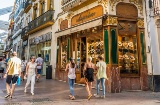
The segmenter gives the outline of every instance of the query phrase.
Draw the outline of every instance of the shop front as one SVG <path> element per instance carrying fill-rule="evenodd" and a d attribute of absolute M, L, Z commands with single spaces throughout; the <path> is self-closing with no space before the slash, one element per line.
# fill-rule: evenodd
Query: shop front
<path fill-rule="evenodd" d="M 51 57 L 51 44 L 52 34 L 53 33 L 49 32 L 45 34 L 37 37 L 31 38 L 29 41 L 30 48 L 29 51 L 30 49 L 29 57 L 34 55 L 34 56 L 38 57 L 38 54 L 41 54 L 41 58 L 42 57 L 44 61 L 43 66 L 43 75 L 46 75 L 46 65 L 50 65 Z"/>
<path fill-rule="evenodd" d="M 67 74 L 65 71 L 66 64 L 67 64 L 70 57 L 73 57 L 77 66 L 76 77 L 76 82 L 78 83 L 80 79 L 83 75 L 82 74 L 82 65 L 86 62 L 88 57 L 92 57 L 93 59 L 92 63 L 96 64 L 98 60 L 97 59 L 98 55 L 101 55 L 105 61 L 107 66 L 106 71 L 108 78 L 106 81 L 106 91 L 115 93 L 120 92 L 124 90 L 148 90 L 147 77 L 146 52 L 145 51 L 145 38 L 143 18 L 138 18 L 138 11 L 137 7 L 133 4 L 125 3 L 119 3 L 116 7 L 116 15 L 110 15 L 104 14 L 104 7 L 99 5 L 73 16 L 70 20 L 61 21 L 60 27 L 60 31 L 56 32 L 57 37 L 57 56 L 56 77 L 58 80 L 67 81 Z M 69 22 L 71 26 L 65 24 Z M 95 87 L 95 81 L 93 85 Z M 126 8 L 126 11 L 123 9 Z M 128 12 L 131 10 L 132 12 Z M 95 73 L 96 76 L 96 70 Z"/>

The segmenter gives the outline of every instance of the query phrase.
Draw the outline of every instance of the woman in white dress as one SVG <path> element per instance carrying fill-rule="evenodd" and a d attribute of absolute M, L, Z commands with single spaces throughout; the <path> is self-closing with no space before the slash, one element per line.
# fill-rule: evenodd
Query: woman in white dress
<path fill-rule="evenodd" d="M 25 86 L 25 88 L 24 92 L 26 93 L 27 91 L 27 87 L 28 87 L 31 81 L 31 94 L 34 95 L 34 91 L 35 79 L 37 72 L 37 63 L 35 63 L 35 58 L 36 57 L 32 56 L 30 62 L 29 61 L 26 67 L 26 70 L 27 82 Z"/>

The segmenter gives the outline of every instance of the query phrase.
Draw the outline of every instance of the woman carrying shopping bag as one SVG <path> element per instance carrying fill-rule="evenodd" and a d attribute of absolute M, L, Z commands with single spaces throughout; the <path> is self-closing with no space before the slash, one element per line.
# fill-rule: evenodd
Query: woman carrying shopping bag
<path fill-rule="evenodd" d="M 85 65 L 84 68 L 84 75 L 86 79 L 86 89 L 88 93 L 88 96 L 87 98 L 89 101 L 92 96 L 92 91 L 91 93 L 92 89 L 92 83 L 94 80 L 94 74 L 95 66 L 92 62 L 92 58 L 90 57 L 89 56 L 88 61 Z"/>
<path fill-rule="evenodd" d="M 75 72 L 76 70 L 76 64 L 74 62 L 73 58 L 70 58 L 70 62 L 66 65 L 66 70 L 64 71 L 68 71 L 68 80 L 70 91 L 71 96 L 70 94 L 69 96 L 72 101 L 73 100 L 75 99 L 74 92 L 74 84 L 76 76 Z"/>
<path fill-rule="evenodd" d="M 35 79 L 37 72 L 37 63 L 35 63 L 35 58 L 36 57 L 32 56 L 30 62 L 29 61 L 26 67 L 26 70 L 27 82 L 25 86 L 25 88 L 24 92 L 26 93 L 27 91 L 27 87 L 28 87 L 31 81 L 31 94 L 34 95 L 34 91 Z"/>

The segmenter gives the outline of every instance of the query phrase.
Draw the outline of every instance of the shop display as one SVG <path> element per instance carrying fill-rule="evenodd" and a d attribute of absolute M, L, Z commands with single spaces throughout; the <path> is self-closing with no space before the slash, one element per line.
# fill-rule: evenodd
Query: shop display
<path fill-rule="evenodd" d="M 103 56 L 104 52 L 103 45 L 103 41 L 102 41 L 99 39 L 95 40 L 88 40 L 88 56 L 91 56 L 94 60 L 95 58 L 95 62 L 99 61 L 97 59 L 97 58 L 99 55 Z"/>
<path fill-rule="evenodd" d="M 121 74 L 137 74 L 139 73 L 138 69 L 139 71 L 138 64 L 138 58 L 137 45 L 137 41 L 136 37 L 121 37 L 119 38 L 120 40 L 118 41 L 119 53 L 119 66 Z"/>

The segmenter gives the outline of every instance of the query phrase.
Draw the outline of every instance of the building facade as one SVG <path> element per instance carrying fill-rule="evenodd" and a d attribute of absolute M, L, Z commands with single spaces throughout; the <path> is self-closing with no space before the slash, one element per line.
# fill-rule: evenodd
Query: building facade
<path fill-rule="evenodd" d="M 160 90 L 160 82 L 159 84 L 160 78 L 160 70 L 159 72 L 160 67 L 159 62 L 160 64 L 160 40 L 159 42 L 160 36 L 159 38 L 160 34 L 160 1 L 158 0 L 148 0 L 148 3 L 146 0 L 146 15 L 145 13 L 146 17 L 146 36 L 148 36 L 148 40 L 150 43 L 151 44 L 146 47 L 148 50 L 146 51 L 151 53 L 151 58 L 150 56 L 151 61 L 151 65 L 152 69 L 150 70 L 148 70 L 149 78 L 149 85 L 150 89 L 156 92 L 159 92 Z"/>
<path fill-rule="evenodd" d="M 144 19 L 144 2 L 141 0 L 108 0 L 110 1 L 102 0 L 67 0 L 62 0 L 61 7 L 61 11 L 58 15 L 58 19 L 56 23 L 54 23 L 58 25 L 58 29 L 55 33 L 55 40 L 53 45 L 52 48 L 57 50 L 57 54 L 52 58 L 56 59 L 56 69 L 55 74 L 56 78 L 60 80 L 67 81 L 67 76 L 65 71 L 65 67 L 70 57 L 74 58 L 77 65 L 76 80 L 77 84 L 82 76 L 82 64 L 87 61 L 87 58 L 91 56 L 93 59 L 93 63 L 96 64 L 98 55 L 104 56 L 107 67 L 107 71 L 108 79 L 106 83 L 107 91 L 110 92 L 120 92 L 123 90 L 148 90 L 148 76 L 146 48 L 145 38 Z"/>
<path fill-rule="evenodd" d="M 23 35 L 22 36 L 23 43 L 22 44 L 23 48 L 23 52 L 28 59 L 33 55 L 37 57 L 39 53 L 40 54 L 41 54 L 43 59 L 44 59 L 43 71 L 43 75 L 45 75 L 46 65 L 49 65 L 51 60 L 51 48 L 52 30 L 52 26 L 54 23 L 54 11 L 53 0 L 27 0 L 25 3 L 25 10 L 24 8 L 25 16 L 25 22 L 24 20 L 25 25 L 23 29 L 22 30 Z"/>

